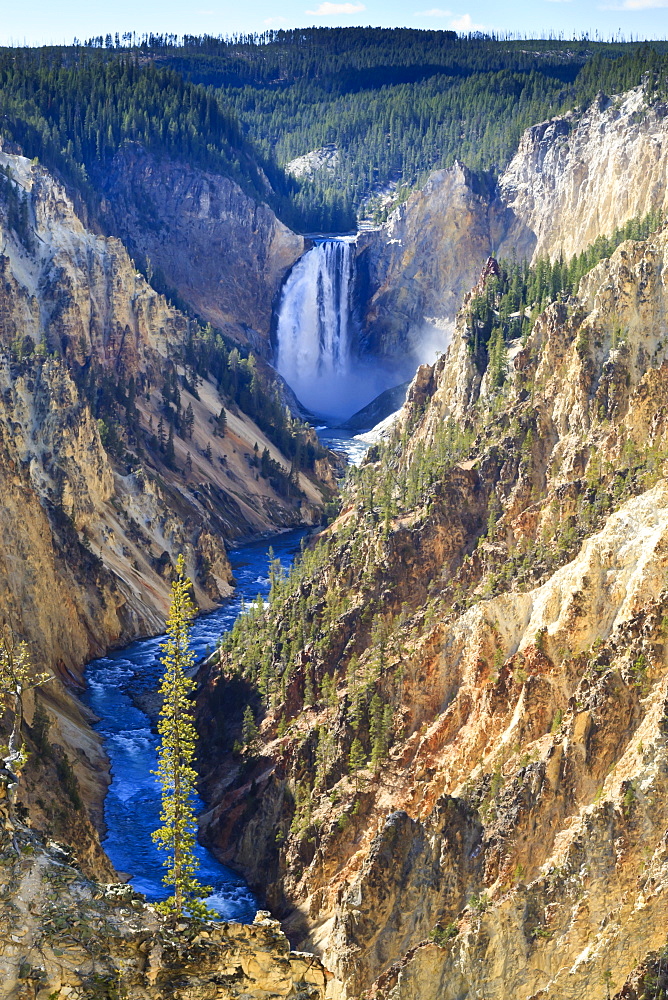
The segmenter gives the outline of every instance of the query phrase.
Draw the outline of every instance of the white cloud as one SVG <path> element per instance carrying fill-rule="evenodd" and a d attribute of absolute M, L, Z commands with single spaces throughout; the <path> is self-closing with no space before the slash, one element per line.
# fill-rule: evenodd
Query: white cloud
<path fill-rule="evenodd" d="M 647 10 L 668 8 L 668 0 L 624 0 L 620 3 L 599 5 L 599 9 L 622 11 L 638 11 Z"/>
<path fill-rule="evenodd" d="M 472 21 L 471 15 L 467 13 L 453 19 L 450 24 L 450 28 L 463 33 L 478 31 L 484 31 L 485 27 Z"/>
<path fill-rule="evenodd" d="M 452 12 L 450 11 L 439 8 L 433 8 L 425 11 L 416 12 L 414 16 L 425 17 L 443 18 L 452 16 Z"/>
<path fill-rule="evenodd" d="M 279 24 L 283 24 L 287 23 L 287 18 L 279 15 L 266 18 L 263 23 L 268 26 Z"/>
<path fill-rule="evenodd" d="M 366 10 L 365 5 L 361 3 L 344 2 L 342 3 L 330 2 L 330 0 L 324 0 L 316 10 L 307 10 L 306 14 L 317 16 L 326 16 L 357 13 Z"/>

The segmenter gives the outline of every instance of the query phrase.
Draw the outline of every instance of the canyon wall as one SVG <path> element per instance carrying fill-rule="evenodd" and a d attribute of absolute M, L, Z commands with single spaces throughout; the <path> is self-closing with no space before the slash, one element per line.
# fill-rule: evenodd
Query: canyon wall
<path fill-rule="evenodd" d="M 445 346 L 448 332 L 461 301 L 476 280 L 482 263 L 491 253 L 490 210 L 492 191 L 464 166 L 457 164 L 451 168 L 433 173 L 423 188 L 413 194 L 403 206 L 394 211 L 380 231 L 362 232 L 358 238 L 358 269 L 365 294 L 363 329 L 363 347 L 372 353 L 396 357 L 406 350 L 419 357 L 427 339 Z"/>
<path fill-rule="evenodd" d="M 306 249 L 306 242 L 280 222 L 266 204 L 253 201 L 231 180 L 184 164 L 156 158 L 137 145 L 126 147 L 117 154 L 105 182 L 101 216 L 109 230 L 120 237 L 131 253 L 155 270 L 160 269 L 167 284 L 204 319 L 267 358 L 271 353 L 269 338 L 274 304 L 286 273 Z"/>
<path fill-rule="evenodd" d="M 225 543 L 260 532 L 317 521 L 332 477 L 327 458 L 318 461 L 322 475 L 298 473 L 288 493 L 277 479 L 279 470 L 287 483 L 292 463 L 234 401 L 229 399 L 214 379 L 189 376 L 182 359 L 195 324 L 168 303 L 139 275 L 119 239 L 99 236 L 84 228 L 62 186 L 42 167 L 18 155 L 0 152 L 0 165 L 7 173 L 0 199 L 0 516 L 5 542 L 0 559 L 0 614 L 17 635 L 27 640 L 36 669 L 53 671 L 59 680 L 46 687 L 43 700 L 55 739 L 73 768 L 90 818 L 100 827 L 107 765 L 84 709 L 67 692 L 80 687 L 85 661 L 135 637 L 162 631 L 169 603 L 172 572 L 179 553 L 183 552 L 200 609 L 210 609 L 232 592 L 233 581 Z M 48 780 L 36 775 L 28 804 L 36 822 L 58 834 L 81 825 L 76 846 L 95 872 L 109 869 L 83 811 L 78 818 L 57 806 L 59 783 L 50 770 Z M 181 413 L 191 413 L 191 425 L 172 436 L 173 457 L 168 461 L 165 393 L 169 371 L 180 388 Z M 94 419 L 92 405 L 105 392 L 119 420 Z M 260 476 L 258 456 L 265 450 L 276 474 Z M 222 406 L 227 412 L 224 433 L 217 430 Z"/>
<path fill-rule="evenodd" d="M 507 211 L 499 254 L 509 256 L 514 248 L 518 257 L 544 256 L 569 258 L 593 242 L 599 235 L 609 235 L 629 219 L 655 211 L 668 212 L 668 107 L 664 104 L 646 105 L 641 86 L 624 95 L 610 98 L 602 95 L 582 113 L 572 113 L 532 127 L 524 133 L 517 152 L 499 182 L 498 198 Z"/>
<path fill-rule="evenodd" d="M 260 481 L 248 463 L 256 444 L 289 469 L 279 451 L 242 411 L 232 407 L 225 436 L 216 436 L 213 425 L 224 402 L 215 386 L 205 380 L 196 395 L 183 385 L 182 406 L 192 405 L 193 427 L 190 437 L 175 436 L 175 468 L 161 466 L 151 454 L 112 464 L 74 374 L 92 363 L 144 386 L 136 401 L 140 426 L 157 425 L 162 413 L 159 388 L 165 363 L 177 361 L 190 332 L 190 321 L 159 296 L 135 270 L 120 241 L 90 234 L 79 221 L 64 191 L 45 170 L 18 156 L 0 154 L 20 192 L 29 197 L 31 247 L 29 251 L 4 222 L 0 297 L 0 338 L 8 352 L 3 362 L 4 428 L 13 428 L 7 444 L 17 477 L 25 476 L 39 506 L 60 508 L 79 539 L 120 589 L 118 598 L 99 600 L 107 620 L 99 627 L 83 613 L 79 629 L 62 626 L 71 646 L 66 656 L 49 641 L 53 629 L 34 629 L 41 638 L 40 654 L 50 648 L 52 661 L 62 659 L 70 670 L 80 666 L 88 653 L 101 651 L 109 643 L 158 627 L 168 605 L 169 582 L 163 570 L 183 548 L 203 608 L 230 592 L 230 575 L 223 540 L 315 517 L 320 495 L 317 485 L 302 479 L 303 497 L 298 503 L 280 498 L 267 481 Z M 41 598 L 33 603 L 22 600 L 26 622 L 38 621 Z M 183 469 L 189 453 L 190 471 Z"/>
<path fill-rule="evenodd" d="M 418 362 L 439 347 L 446 348 L 454 316 L 488 256 L 534 260 L 539 256 L 566 257 L 579 253 L 601 235 L 609 235 L 630 219 L 655 211 L 668 211 L 668 108 L 662 103 L 647 107 L 640 87 L 616 98 L 599 97 L 585 112 L 574 112 L 527 129 L 513 158 L 495 186 L 459 165 L 433 173 L 422 190 L 413 193 L 379 230 L 360 234 L 359 261 L 366 283 L 363 296 L 364 327 L 368 349 L 381 355 L 408 350 Z"/>
<path fill-rule="evenodd" d="M 275 675 L 259 741 L 241 754 L 221 752 L 235 725 L 230 715 L 216 721 L 217 706 L 236 690 L 241 662 L 232 642 L 204 671 L 202 697 L 211 714 L 201 722 L 211 741 L 205 787 L 210 806 L 201 823 L 206 841 L 265 888 L 292 941 L 321 955 L 352 997 L 474 997 L 611 995 L 667 945 L 668 857 L 666 853 L 667 701 L 668 401 L 666 397 L 668 228 L 643 242 L 626 241 L 582 281 L 578 297 L 552 304 L 537 318 L 525 344 L 516 344 L 501 388 L 470 353 L 468 305 L 490 275 L 466 298 L 446 357 L 418 372 L 395 433 L 372 451 L 345 495 L 342 512 L 295 581 L 251 628 L 261 648 L 265 628 L 272 637 Z M 314 627 L 293 660 L 289 645 L 305 614 Z M 392 746 L 383 751 L 381 718 Z"/>

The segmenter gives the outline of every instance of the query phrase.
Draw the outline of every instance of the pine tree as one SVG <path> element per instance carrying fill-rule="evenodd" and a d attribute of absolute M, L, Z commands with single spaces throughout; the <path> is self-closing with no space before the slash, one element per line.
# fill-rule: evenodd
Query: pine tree
<path fill-rule="evenodd" d="M 227 421 L 226 412 L 223 406 L 218 416 L 215 429 L 214 434 L 224 438 L 226 431 Z"/>
<path fill-rule="evenodd" d="M 194 423 L 194 412 L 191 401 L 189 402 L 185 412 L 184 421 L 184 430 L 185 434 L 188 438 L 192 438 Z"/>
<path fill-rule="evenodd" d="M 165 450 L 165 463 L 168 467 L 173 468 L 175 464 L 174 432 L 174 426 L 170 425 L 169 433 Z"/>
<path fill-rule="evenodd" d="M 349 758 L 349 767 L 355 778 L 355 791 L 359 791 L 359 771 L 366 763 L 366 756 L 362 744 L 358 737 L 355 737 L 352 743 Z"/>
<path fill-rule="evenodd" d="M 0 752 L 0 757 L 5 768 L 14 777 L 9 786 L 10 800 L 14 800 L 18 786 L 18 777 L 25 760 L 22 737 L 23 709 L 23 696 L 26 691 L 41 685 L 53 677 L 48 673 L 35 673 L 31 663 L 27 644 L 23 642 L 17 643 L 11 630 L 4 625 L 0 634 L 0 704 L 2 708 L 11 712 L 13 716 L 12 728 L 7 747 Z"/>
<path fill-rule="evenodd" d="M 390 732 L 392 725 L 392 710 L 390 705 L 384 705 L 379 695 L 375 693 L 372 699 L 370 709 L 370 725 L 369 729 L 372 745 L 371 760 L 375 768 L 387 754 L 390 740 Z"/>
<path fill-rule="evenodd" d="M 257 724 L 256 726 L 254 715 L 250 705 L 247 705 L 243 715 L 242 736 L 242 741 L 244 746 L 248 746 L 256 740 L 259 734 Z"/>
<path fill-rule="evenodd" d="M 194 655 L 189 647 L 190 623 L 195 614 L 195 608 L 189 596 L 190 581 L 184 574 L 184 560 L 182 554 L 177 561 L 177 577 L 172 586 L 171 604 L 166 626 L 167 642 L 162 646 L 165 656 L 161 659 L 165 670 L 160 690 L 163 701 L 158 728 L 161 740 L 158 752 L 158 768 L 156 772 L 162 787 L 161 827 L 153 833 L 153 839 L 167 855 L 163 863 L 167 870 L 163 880 L 166 886 L 173 886 L 174 892 L 160 907 L 165 912 L 180 915 L 185 911 L 194 916 L 206 916 L 207 910 L 201 900 L 212 891 L 201 885 L 196 877 L 198 862 L 194 854 L 196 822 L 192 801 L 197 776 L 193 766 L 197 738 L 190 695 L 196 685 L 186 674 L 194 664 Z"/>

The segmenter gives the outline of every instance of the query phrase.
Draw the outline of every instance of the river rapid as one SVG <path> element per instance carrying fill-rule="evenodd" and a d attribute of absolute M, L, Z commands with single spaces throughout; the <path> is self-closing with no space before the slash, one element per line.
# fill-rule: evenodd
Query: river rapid
<path fill-rule="evenodd" d="M 157 765 L 157 737 L 146 714 L 132 700 L 132 690 L 156 690 L 162 673 L 160 658 L 164 635 L 137 641 L 122 649 L 90 662 L 86 669 L 87 689 L 85 701 L 99 719 L 94 728 L 102 736 L 111 767 L 111 783 L 105 801 L 106 836 L 103 845 L 117 871 L 127 874 L 133 887 L 152 901 L 164 899 L 169 893 L 162 883 L 164 871 L 163 856 L 151 840 L 151 834 L 160 824 L 160 788 L 153 773 Z M 298 530 L 247 544 L 231 551 L 229 557 L 238 586 L 234 595 L 219 608 L 196 619 L 192 629 L 192 647 L 199 658 L 215 648 L 221 633 L 230 629 L 242 608 L 260 594 L 266 598 L 269 590 L 268 570 L 269 550 L 287 567 L 298 552 L 305 531 Z M 200 864 L 199 879 L 215 891 L 206 903 L 224 919 L 250 923 L 257 912 L 257 902 L 242 878 L 223 865 L 204 847 L 198 844 L 196 850 Z M 195 810 L 200 810 L 204 804 L 196 801 Z"/>
<path fill-rule="evenodd" d="M 117 871 L 128 876 L 133 887 L 152 901 L 158 901 L 170 894 L 162 882 L 164 872 L 163 857 L 151 839 L 151 833 L 160 826 L 160 787 L 155 776 L 158 738 L 151 728 L 151 720 L 138 706 L 133 694 L 156 691 L 163 671 L 160 661 L 165 635 L 140 640 L 89 663 L 86 668 L 87 689 L 84 700 L 99 720 L 93 727 L 101 736 L 110 761 L 111 782 L 106 796 L 104 813 L 107 832 L 103 845 Z M 237 617 L 260 593 L 265 599 L 269 592 L 268 566 L 270 549 L 286 568 L 292 563 L 307 532 L 299 529 L 246 544 L 230 551 L 229 558 L 237 584 L 234 596 L 212 612 L 200 616 L 193 622 L 191 644 L 198 659 L 214 650 L 222 633 L 229 630 Z M 223 919 L 251 923 L 257 911 L 257 901 L 241 877 L 217 861 L 208 849 L 198 844 L 195 849 L 200 863 L 199 879 L 214 890 L 206 902 Z M 324 427 L 318 428 L 323 443 L 344 453 L 350 463 L 358 465 L 371 441 L 363 436 Z M 194 805 L 197 812 L 204 807 L 199 799 Z"/>

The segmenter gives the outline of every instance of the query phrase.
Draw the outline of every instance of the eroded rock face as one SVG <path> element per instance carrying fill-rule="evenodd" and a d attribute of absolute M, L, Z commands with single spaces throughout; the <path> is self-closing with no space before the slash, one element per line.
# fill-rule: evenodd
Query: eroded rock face
<path fill-rule="evenodd" d="M 84 228 L 61 186 L 42 168 L 17 155 L 0 154 L 21 196 L 28 198 L 31 247 L 23 245 L 0 211 L 3 247 L 0 263 L 0 341 L 14 349 L 14 362 L 5 357 L 0 368 L 2 424 L 7 434 L 7 462 L 13 463 L 14 479 L 25 481 L 47 520 L 56 507 L 71 523 L 67 529 L 92 552 L 118 593 L 113 599 L 108 592 L 99 602 L 98 623 L 89 611 L 72 612 L 81 625 L 63 622 L 63 640 L 55 640 L 53 628 L 34 628 L 40 655 L 77 671 L 87 656 L 129 636 L 159 629 L 169 600 L 169 568 L 182 550 L 204 608 L 231 592 L 231 575 L 223 540 L 317 517 L 318 488 L 303 478 L 304 501 L 301 506 L 279 497 L 267 481 L 260 482 L 252 470 L 253 448 L 267 448 L 273 460 L 286 464 L 277 449 L 241 411 L 229 412 L 225 437 L 213 433 L 223 402 L 215 386 L 206 381 L 196 396 L 183 387 L 182 407 L 192 406 L 193 423 L 191 436 L 175 436 L 175 468 L 153 469 L 149 455 L 142 469 L 111 463 L 82 392 L 68 368 L 80 373 L 93 364 L 137 383 L 137 418 L 145 431 L 156 430 L 163 414 L 159 388 L 165 362 L 177 357 L 189 333 L 189 320 L 158 295 L 136 271 L 119 239 L 97 236 Z M 34 604 L 22 597 L 26 620 L 39 621 L 37 605 L 70 606 L 41 574 L 45 591 Z M 259 243 L 272 242 L 259 207 L 257 218 L 246 221 Z M 205 198 L 202 188 L 186 194 L 174 177 L 170 195 L 187 199 Z M 216 218 L 233 214 L 234 204 L 215 208 Z M 70 550 L 69 572 L 76 577 L 76 559 Z M 77 584 L 70 578 L 67 591 L 76 594 Z M 231 200 L 246 197 L 225 188 Z M 66 654 L 56 644 L 61 641 L 69 644 Z M 54 602 L 43 601 L 47 591 L 54 595 Z M 246 233 L 247 251 L 252 254 L 252 242 Z M 178 246 L 172 229 L 170 246 Z"/>
<path fill-rule="evenodd" d="M 646 107 L 641 86 L 621 97 L 607 98 L 601 95 L 580 118 L 573 114 L 534 126 L 524 133 L 518 150 L 499 182 L 499 199 L 508 211 L 500 253 L 507 256 L 513 247 L 519 257 L 557 256 L 561 253 L 567 258 L 579 252 L 601 235 L 608 235 L 629 219 L 655 211 L 668 209 L 666 178 L 668 171 L 668 107 L 662 104 Z"/>
<path fill-rule="evenodd" d="M 418 372 L 388 451 L 395 484 L 423 476 L 413 507 L 380 516 L 371 504 L 372 469 L 382 468 L 380 449 L 369 453 L 370 484 L 348 494 L 340 520 L 328 529 L 329 555 L 317 572 L 303 579 L 294 600 L 316 593 L 315 607 L 345 590 L 347 598 L 325 641 L 307 644 L 284 701 L 264 719 L 259 759 L 212 773 L 204 834 L 228 857 L 243 857 L 250 841 L 264 847 L 274 900 L 292 939 L 318 951 L 354 998 L 370 988 L 380 998 L 573 996 L 594 995 L 602 982 L 619 991 L 639 962 L 664 945 L 668 884 L 666 825 L 668 646 L 666 642 L 668 543 L 666 337 L 668 230 L 644 242 L 625 242 L 583 280 L 578 298 L 554 303 L 537 319 L 525 345 L 511 345 L 508 380 L 499 390 L 468 352 L 467 309 L 461 312 L 446 357 Z M 355 678 L 376 677 L 373 689 L 392 709 L 395 743 L 382 763 L 351 774 L 350 753 L 355 731 L 350 661 L 358 655 Z M 332 674 L 337 695 L 302 709 L 293 696 L 308 669 L 317 680 Z M 448 421 L 461 450 L 431 479 Z M 369 606 L 377 608 L 389 636 L 379 667 L 378 633 L 369 624 Z M 324 771 L 317 750 L 325 732 L 330 759 Z"/>
<path fill-rule="evenodd" d="M 266 448 L 274 461 L 289 471 L 289 462 L 240 408 L 229 412 L 224 437 L 214 431 L 224 402 L 213 382 L 204 380 L 194 394 L 184 385 L 180 402 L 193 413 L 191 433 L 174 436 L 174 462 L 167 466 L 150 444 L 151 433 L 159 433 L 165 413 L 161 392 L 165 366 L 180 357 L 192 322 L 158 295 L 137 271 L 119 239 L 99 236 L 84 228 L 63 188 L 43 168 L 18 155 L 0 152 L 0 165 L 8 167 L 17 197 L 27 201 L 27 221 L 22 234 L 10 227 L 7 206 L 0 203 L 0 523 L 5 541 L 0 556 L 0 615 L 29 645 L 36 668 L 52 670 L 58 679 L 44 699 L 55 740 L 71 762 L 90 816 L 100 828 L 107 763 L 85 713 L 67 691 L 80 686 L 85 661 L 137 636 L 162 632 L 169 604 L 171 581 L 176 558 L 183 552 L 200 609 L 210 609 L 232 592 L 233 580 L 225 540 L 317 520 L 323 496 L 313 479 L 301 476 L 302 498 L 287 499 L 255 472 L 254 451 Z M 126 386 L 134 379 L 136 418 L 145 447 L 114 458 L 104 439 L 110 428 L 94 419 L 87 396 L 88 374 L 95 365 L 114 384 L 121 375 Z M 104 871 L 104 859 L 83 813 L 75 822 L 65 814 L 61 826 L 82 830 L 72 834 L 89 871 Z M 56 808 L 58 782 L 50 775 L 54 787 L 40 792 L 38 775 L 28 801 L 43 828 Z M 326 461 L 321 460 L 323 476 L 332 476 Z"/>
<path fill-rule="evenodd" d="M 364 348 L 371 353 L 395 358 L 407 350 L 419 360 L 436 347 L 445 348 L 452 322 L 462 300 L 477 278 L 483 261 L 491 253 L 490 206 L 492 192 L 461 164 L 433 173 L 423 189 L 413 194 L 406 203 L 395 211 L 382 230 L 360 234 L 358 241 L 358 267 L 361 282 L 366 288 L 363 322 L 365 333 Z"/>
<path fill-rule="evenodd" d="M 494 189 L 460 165 L 433 173 L 422 190 L 412 194 L 379 231 L 361 234 L 359 262 L 368 282 L 363 303 L 369 349 L 382 355 L 409 350 L 419 360 L 426 360 L 427 348 L 445 350 L 455 315 L 489 255 L 530 260 L 543 256 L 567 258 L 582 251 L 601 235 L 609 235 L 631 218 L 668 208 L 668 109 L 662 104 L 646 107 L 640 87 L 617 99 L 599 98 L 580 118 L 573 113 L 533 126 L 524 133 L 518 151 Z"/>
<path fill-rule="evenodd" d="M 121 237 L 132 253 L 149 260 L 152 267 L 161 269 L 168 284 L 204 318 L 267 357 L 271 352 L 269 337 L 274 303 L 287 272 L 306 249 L 305 240 L 283 225 L 266 204 L 257 204 L 228 178 L 207 173 L 187 165 L 156 159 L 138 146 L 129 146 L 117 154 L 105 184 L 106 202 L 103 215 L 112 231 Z"/>

